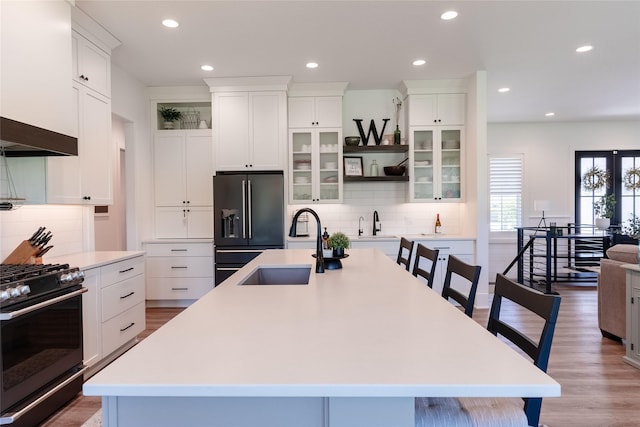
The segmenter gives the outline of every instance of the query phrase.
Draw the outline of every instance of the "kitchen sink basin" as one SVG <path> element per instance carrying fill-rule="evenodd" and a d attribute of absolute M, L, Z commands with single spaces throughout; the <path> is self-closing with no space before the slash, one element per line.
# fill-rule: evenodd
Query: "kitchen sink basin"
<path fill-rule="evenodd" d="M 311 265 L 304 265 L 300 266 L 260 266 L 242 281 L 238 285 L 307 285 L 309 280 Z"/>
<path fill-rule="evenodd" d="M 359 236 L 358 239 L 399 239 L 399 237 L 395 235 L 380 234 L 373 236 L 374 235 L 364 236 Z"/>

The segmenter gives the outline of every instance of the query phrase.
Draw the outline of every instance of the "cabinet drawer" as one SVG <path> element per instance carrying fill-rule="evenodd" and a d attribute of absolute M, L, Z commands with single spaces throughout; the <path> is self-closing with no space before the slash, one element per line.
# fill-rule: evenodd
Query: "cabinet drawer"
<path fill-rule="evenodd" d="M 141 275 L 128 279 L 102 289 L 102 321 L 105 321 L 119 314 L 144 301 L 145 297 L 145 289 L 144 276 Z"/>
<path fill-rule="evenodd" d="M 212 276 L 208 278 L 182 278 L 178 279 L 166 278 L 152 278 L 148 279 L 148 285 L 146 293 L 147 299 L 152 300 L 191 300 L 198 299 L 214 288 L 214 280 Z"/>
<path fill-rule="evenodd" d="M 173 257 L 198 256 L 205 256 L 213 257 L 213 242 L 208 243 L 149 243 L 145 244 L 145 248 L 148 257 L 154 257 L 158 256 Z"/>
<path fill-rule="evenodd" d="M 104 357 L 108 355 L 141 333 L 145 328 L 145 303 L 140 303 L 121 314 L 102 324 L 102 344 Z"/>
<path fill-rule="evenodd" d="M 415 243 L 419 243 L 432 249 L 438 249 L 442 255 L 449 254 L 468 254 L 472 255 L 475 253 L 474 248 L 474 241 L 470 240 L 445 240 L 437 239 L 439 240 L 417 241 Z"/>
<path fill-rule="evenodd" d="M 139 256 L 134 258 L 128 259 L 101 267 L 101 281 L 102 287 L 108 286 L 121 281 L 144 273 L 145 269 L 144 256 Z"/>
<path fill-rule="evenodd" d="M 213 277 L 214 273 L 214 266 L 213 257 L 151 257 L 147 259 L 148 272 L 147 273 L 148 277 L 160 278 L 165 277 Z"/>

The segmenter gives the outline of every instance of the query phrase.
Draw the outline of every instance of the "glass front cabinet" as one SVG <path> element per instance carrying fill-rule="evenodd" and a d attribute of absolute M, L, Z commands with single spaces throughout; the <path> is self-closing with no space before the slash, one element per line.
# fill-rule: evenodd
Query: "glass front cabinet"
<path fill-rule="evenodd" d="M 461 201 L 463 194 L 463 146 L 464 134 L 462 126 L 427 126 L 423 127 L 412 127 L 410 133 L 409 172 L 410 182 L 410 201 L 417 202 Z"/>
<path fill-rule="evenodd" d="M 342 199 L 342 131 L 338 128 L 317 129 L 302 129 L 290 130 L 289 137 L 290 144 L 289 151 L 290 160 L 289 171 L 289 199 L 292 204 L 301 203 L 340 203 Z"/>

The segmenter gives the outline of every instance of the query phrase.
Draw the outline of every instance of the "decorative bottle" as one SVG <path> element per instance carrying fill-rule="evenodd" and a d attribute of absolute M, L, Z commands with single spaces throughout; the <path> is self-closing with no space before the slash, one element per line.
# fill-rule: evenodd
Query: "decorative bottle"
<path fill-rule="evenodd" d="M 439 213 L 438 213 L 436 218 L 435 225 L 435 232 L 436 234 L 441 233 L 441 223 L 439 215 Z"/>
<path fill-rule="evenodd" d="M 377 161 L 374 158 L 371 165 L 370 176 L 378 176 L 379 172 Z"/>
<path fill-rule="evenodd" d="M 395 130 L 394 133 L 394 144 L 401 144 L 401 132 L 398 125 L 397 125 Z"/>
<path fill-rule="evenodd" d="M 328 241 L 329 239 L 329 235 L 325 226 L 324 228 L 324 232 L 322 236 L 322 248 L 326 250 L 327 249 L 329 249 Z"/>

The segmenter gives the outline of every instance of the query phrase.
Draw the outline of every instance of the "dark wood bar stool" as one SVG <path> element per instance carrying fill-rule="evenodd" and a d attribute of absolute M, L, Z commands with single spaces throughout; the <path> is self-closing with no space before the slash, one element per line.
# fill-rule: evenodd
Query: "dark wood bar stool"
<path fill-rule="evenodd" d="M 471 265 L 464 262 L 453 255 L 449 255 L 446 274 L 442 291 L 442 296 L 447 300 L 451 298 L 462 306 L 466 315 L 472 317 L 476 292 L 481 270 L 481 266 Z M 458 276 L 470 282 L 470 289 L 467 295 L 465 295 L 459 291 L 451 287 L 452 277 Z"/>
<path fill-rule="evenodd" d="M 499 335 L 510 341 L 528 355 L 539 369 L 546 373 L 561 299 L 558 295 L 545 294 L 522 285 L 498 273 L 496 280 L 494 297 L 490 311 L 487 329 L 495 335 Z M 542 398 L 455 398 L 421 397 L 415 399 L 415 427 L 433 427 L 446 425 L 467 426 L 488 425 L 513 426 L 539 426 Z M 527 335 L 520 331 L 515 324 L 511 325 L 500 317 L 501 304 L 504 298 L 524 309 L 534 313 L 544 320 L 541 331 Z"/>
<path fill-rule="evenodd" d="M 413 267 L 412 274 L 416 277 L 420 276 L 427 280 L 427 286 L 433 289 L 433 283 L 439 251 L 438 249 L 431 249 L 421 244 L 417 244 L 416 249 L 416 254 Z M 429 272 L 421 267 L 421 261 L 425 259 L 431 262 Z"/>
<path fill-rule="evenodd" d="M 397 265 L 404 265 L 406 270 L 409 271 L 410 267 L 410 262 L 413 250 L 414 242 L 402 237 L 400 241 L 400 244 L 397 259 Z"/>

